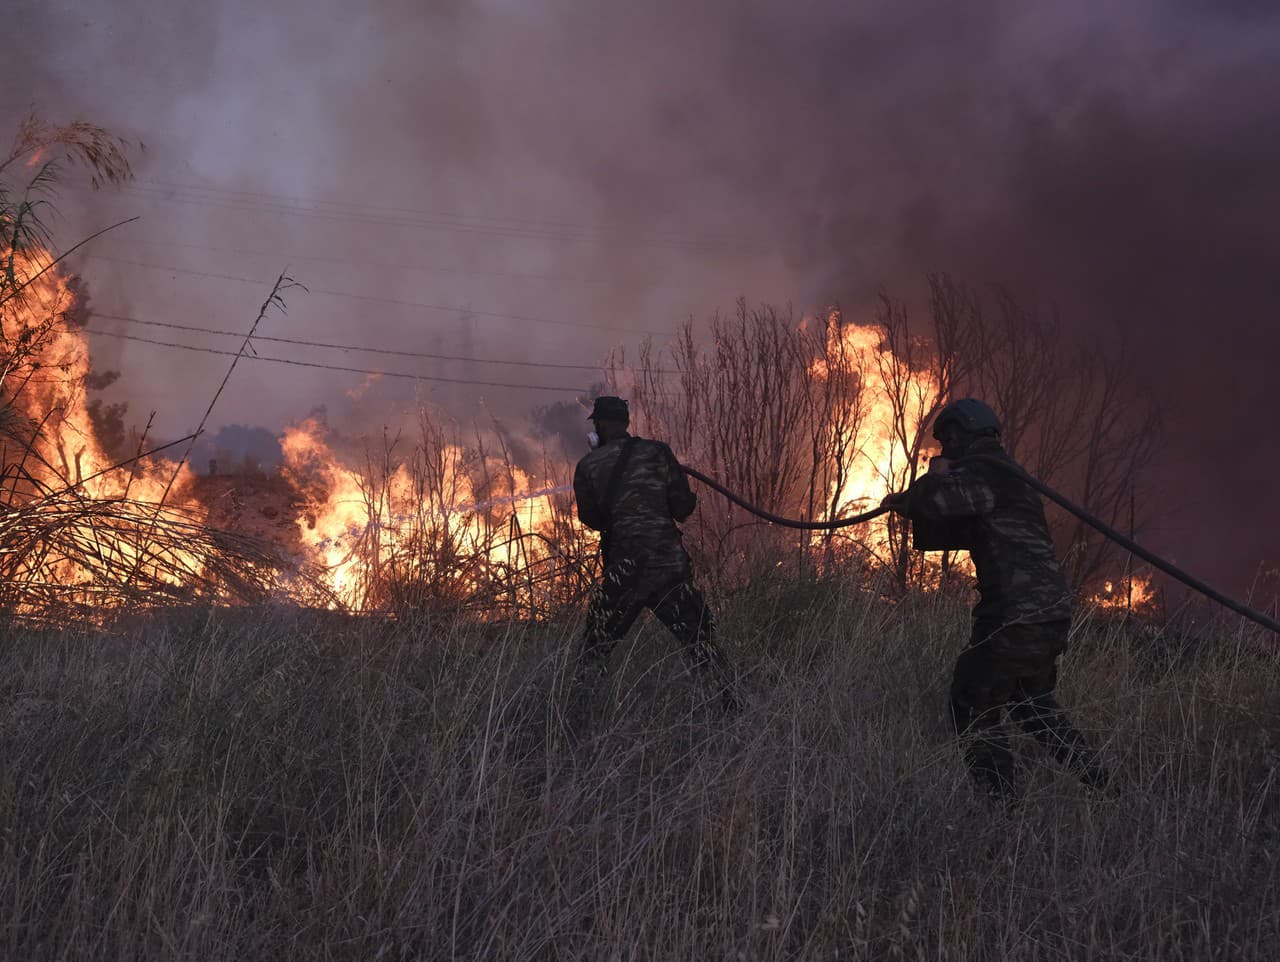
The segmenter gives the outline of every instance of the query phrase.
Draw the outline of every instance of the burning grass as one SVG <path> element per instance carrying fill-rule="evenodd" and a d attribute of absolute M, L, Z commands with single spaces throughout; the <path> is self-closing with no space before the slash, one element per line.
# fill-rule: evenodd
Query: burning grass
<path fill-rule="evenodd" d="M 616 684 L 598 699 L 595 732 L 576 744 L 564 736 L 560 694 L 567 651 L 581 625 L 357 620 L 335 613 L 273 608 L 150 616 L 112 632 L 9 632 L 0 647 L 0 734 L 7 763 L 0 775 L 0 894 L 8 910 L 0 951 L 5 958 L 326 959 L 634 958 L 1273 959 L 1280 948 L 1280 888 L 1275 879 L 1280 660 L 1257 636 L 1223 628 L 1208 645 L 1166 656 L 1163 635 L 1138 641 L 1120 624 L 1081 625 L 1063 675 L 1063 697 L 1123 775 L 1120 800 L 1091 801 L 1040 756 L 1029 804 L 1010 817 L 972 796 L 942 716 L 948 671 L 966 620 L 960 600 L 940 593 L 888 605 L 846 583 L 777 581 L 724 603 L 724 638 L 752 696 L 746 715 L 727 726 L 703 714 L 664 638 L 648 630 L 615 654 Z"/>
<path fill-rule="evenodd" d="M 288 429 L 283 437 L 284 475 L 299 493 L 298 534 L 304 556 L 321 572 L 334 606 L 352 611 L 408 614 L 425 610 L 487 619 L 552 617 L 584 595 L 594 573 L 597 537 L 577 523 L 569 482 L 571 465 L 544 457 L 539 475 L 518 465 L 500 440 L 477 432 L 466 441 L 455 424 L 423 408 L 413 438 L 388 438 L 353 468 L 332 447 L 323 424 L 310 418 Z"/>
<path fill-rule="evenodd" d="M 0 220 L 0 364 L 0 611 L 12 617 L 55 622 L 177 602 L 243 604 L 273 599 L 356 612 L 415 616 L 424 611 L 476 618 L 546 620 L 582 600 L 594 573 L 596 538 L 576 522 L 569 482 L 573 465 L 564 453 L 514 456 L 503 429 L 465 431 L 437 411 L 419 410 L 415 430 L 339 450 L 314 417 L 295 424 L 280 438 L 285 461 L 280 480 L 292 490 L 293 528 L 281 539 L 222 529 L 211 519 L 207 493 L 184 461 L 138 457 L 118 467 L 100 437 L 87 393 L 106 378 L 92 369 L 85 327 L 92 319 L 80 287 L 36 235 L 17 227 L 36 205 L 24 201 Z M 933 449 L 925 425 L 949 395 L 974 385 L 991 387 L 1012 412 L 1037 400 L 984 382 L 961 361 L 1013 336 L 989 337 L 980 310 L 947 281 L 933 279 L 932 336 L 919 335 L 901 308 L 886 300 L 873 325 L 853 325 L 838 311 L 799 320 L 765 307 L 712 321 L 710 345 L 700 344 L 690 325 L 663 356 L 646 347 L 635 369 L 611 364 L 609 377 L 630 382 L 638 431 L 671 440 L 682 458 L 717 475 L 753 502 L 778 513 L 830 521 L 856 513 L 911 484 Z M 865 573 L 892 570 L 900 590 L 968 574 L 968 558 L 948 554 L 940 561 L 911 550 L 909 528 L 891 515 L 849 531 L 803 536 L 769 527 L 710 497 L 686 527 L 690 550 L 714 591 L 736 591 L 773 565 L 811 574 L 852 567 Z M 1079 434 L 1102 438 L 1082 464 L 1111 466 L 1087 475 L 1111 479 L 1084 500 L 1110 499 L 1144 452 L 1125 435 L 1090 434 L 1086 414 L 1099 399 L 1085 393 L 1050 448 L 1079 454 Z M 1081 589 L 1104 554 L 1076 536 L 1067 557 L 1076 574 Z M 243 349 L 264 315 L 294 285 L 282 274 L 259 312 Z M 199 425 L 202 429 L 235 367 L 234 361 Z M 1118 395 L 1109 388 L 1100 395 L 1104 408 Z"/>
<path fill-rule="evenodd" d="M 136 457 L 117 464 L 99 440 L 85 393 L 91 374 L 89 351 L 76 313 L 80 305 L 73 284 L 54 265 L 52 255 L 40 248 L 5 251 L 5 280 L 0 286 L 0 611 L 12 617 L 58 623 L 74 619 L 100 617 L 104 612 L 171 605 L 183 601 L 241 602 L 266 599 L 284 560 L 270 545 L 209 526 L 204 506 L 189 495 L 190 471 L 161 458 Z"/>
<path fill-rule="evenodd" d="M 63 624 L 75 620 L 97 620 L 104 612 L 185 604 L 265 599 L 271 594 L 282 559 L 268 544 L 208 526 L 202 514 L 131 499 L 95 499 L 66 491 L 27 501 L 0 513 L 3 548 L 0 552 L 0 610 L 12 612 L 24 621 Z"/>

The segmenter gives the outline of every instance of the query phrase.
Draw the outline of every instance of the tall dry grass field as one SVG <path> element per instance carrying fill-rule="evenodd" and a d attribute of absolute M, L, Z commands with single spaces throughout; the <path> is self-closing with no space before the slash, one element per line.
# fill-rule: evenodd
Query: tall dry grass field
<path fill-rule="evenodd" d="M 648 626 L 618 649 L 613 686 L 566 721 L 565 664 L 579 626 L 375 623 L 279 609 L 185 613 L 88 633 L 6 633 L 0 643 L 0 904 L 0 956 L 8 960 L 95 959 L 219 960 L 690 959 L 1274 959 L 1280 957 L 1280 886 L 1277 882 L 1280 658 L 1266 639 L 1225 627 L 1200 646 L 1099 624 L 1081 624 L 1063 670 L 1062 697 L 1122 775 L 1119 800 L 1092 800 L 1030 745 L 1021 746 L 1036 772 L 1025 807 L 1012 816 L 973 794 L 948 733 L 944 705 L 950 663 L 964 635 L 963 599 L 923 595 L 892 606 L 848 584 L 760 584 L 724 605 L 723 637 L 750 691 L 751 707 L 730 723 L 705 710 L 662 633 Z"/>

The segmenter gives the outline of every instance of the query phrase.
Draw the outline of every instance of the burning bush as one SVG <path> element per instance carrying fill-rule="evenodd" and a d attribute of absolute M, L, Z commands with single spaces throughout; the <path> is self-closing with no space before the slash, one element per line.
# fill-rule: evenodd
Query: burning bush
<path fill-rule="evenodd" d="M 26 182 L 20 189 L 0 180 L 0 504 L 0 612 L 28 617 L 98 616 L 105 609 L 198 600 L 215 601 L 264 597 L 271 584 L 273 554 L 266 546 L 208 527 L 202 504 L 184 494 L 189 475 L 168 461 L 136 457 L 121 466 L 107 455 L 98 439 L 85 395 L 91 362 L 73 282 L 52 252 L 44 219 L 49 197 L 66 157 L 88 163 L 96 181 L 116 183 L 130 176 L 122 144 L 99 129 L 81 123 L 58 129 L 31 120 L 24 124 L 8 157 L 0 165 L 0 176 L 25 170 Z"/>
<path fill-rule="evenodd" d="M 83 329 L 89 313 L 51 246 L 41 215 L 66 157 L 89 164 L 96 182 L 117 183 L 130 175 L 122 144 L 87 124 L 56 128 L 28 121 L 0 173 L 27 172 L 21 190 L 0 183 L 0 595 L 0 610 L 27 615 L 188 601 L 225 602 L 281 597 L 306 604 L 360 611 L 430 611 L 498 617 L 543 617 L 579 599 L 593 572 L 595 537 L 576 523 L 570 491 L 571 459 L 545 454 L 536 468 L 513 456 L 500 431 L 464 431 L 435 412 L 419 412 L 413 441 L 398 436 L 339 455 L 320 422 L 306 419 L 284 433 L 282 475 L 295 493 L 295 535 L 288 546 L 216 529 L 184 463 L 139 454 L 122 465 L 107 454 L 85 394 L 92 373 Z M 1055 326 L 998 294 L 993 311 L 971 292 L 943 278 L 932 278 L 929 324 L 921 331 L 902 306 L 885 297 L 870 324 L 853 324 L 837 308 L 803 320 L 767 307 L 713 319 L 706 341 L 689 325 L 664 352 L 646 345 L 636 366 L 612 365 L 613 388 L 632 397 L 637 431 L 670 441 L 677 454 L 771 512 L 834 521 L 865 510 L 914 481 L 933 449 L 925 428 L 945 400 L 968 393 L 989 397 L 1006 417 L 1005 446 L 1044 480 L 1080 490 L 1085 508 L 1114 522 L 1134 503 L 1135 479 L 1151 450 L 1153 418 L 1134 398 L 1118 364 L 1067 347 Z M 889 572 L 899 586 L 940 583 L 968 561 L 944 556 L 939 562 L 912 551 L 907 525 L 891 515 L 857 529 L 806 537 L 762 524 L 713 495 L 687 528 L 691 552 L 721 592 L 740 589 L 762 573 L 852 568 L 866 573 Z M 1078 528 L 1059 529 L 1077 588 L 1102 579 L 1110 559 L 1104 545 Z M 296 548 L 292 573 L 280 572 L 284 548 Z M 278 301 L 279 284 L 263 308 Z"/>
<path fill-rule="evenodd" d="M 1005 416 L 1004 446 L 1041 479 L 1075 493 L 1086 509 L 1118 526 L 1137 527 L 1133 494 L 1154 446 L 1156 422 L 1152 408 L 1124 377 L 1124 360 L 1100 361 L 1096 346 L 1073 347 L 1061 334 L 1054 319 L 1043 319 L 999 293 L 992 310 L 975 293 L 943 277 L 932 277 L 928 325 L 921 328 L 902 305 L 884 297 L 871 324 L 852 324 L 839 309 L 801 320 L 772 308 L 749 309 L 741 302 L 733 318 L 713 318 L 708 345 L 688 325 L 666 351 L 646 346 L 633 368 L 618 360 L 611 373 L 615 390 L 630 394 L 640 431 L 670 439 L 679 456 L 719 477 L 749 500 L 775 513 L 833 520 L 871 508 L 887 493 L 910 486 L 936 448 L 926 428 L 947 399 L 969 395 L 989 398 Z M 851 531 L 814 538 L 779 529 L 764 531 L 749 515 L 718 499 L 706 499 L 692 527 L 692 543 L 725 586 L 740 585 L 763 565 L 821 566 L 836 563 L 892 573 L 899 586 L 936 584 L 968 559 L 942 556 L 936 561 L 912 550 L 909 526 L 892 516 Z M 1115 563 L 1115 554 L 1099 536 L 1053 514 L 1056 537 L 1068 560 L 1068 576 L 1077 589 L 1098 585 Z"/>
<path fill-rule="evenodd" d="M 579 598 L 587 584 L 596 541 L 575 522 L 566 465 L 549 461 L 540 479 L 515 465 L 508 449 L 478 433 L 473 443 L 464 446 L 458 428 L 424 408 L 418 415 L 417 438 L 408 446 L 399 438 L 384 438 L 379 451 L 367 450 L 360 468 L 345 467 L 330 444 L 324 424 L 312 417 L 288 429 L 282 440 L 286 475 L 302 495 L 303 507 L 296 522 L 309 560 L 323 572 L 331 604 L 352 610 L 468 612 L 484 617 L 539 617 Z"/>

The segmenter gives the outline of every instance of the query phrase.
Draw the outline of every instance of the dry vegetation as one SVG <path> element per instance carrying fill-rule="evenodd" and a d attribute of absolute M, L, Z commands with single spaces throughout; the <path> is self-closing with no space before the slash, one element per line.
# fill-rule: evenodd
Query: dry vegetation
<path fill-rule="evenodd" d="M 850 584 L 764 584 L 725 605 L 724 638 L 752 693 L 749 710 L 728 724 L 703 711 L 664 638 L 648 628 L 615 655 L 615 686 L 597 698 L 593 725 L 574 736 L 564 728 L 560 685 L 577 624 L 478 626 L 351 621 L 332 615 L 276 609 L 182 613 L 95 632 L 6 633 L 0 649 L 0 735 L 7 764 L 0 776 L 0 956 L 11 959 L 752 959 L 1274 959 L 1280 949 L 1280 890 L 1275 879 L 1280 812 L 1276 791 L 1280 662 L 1270 641 L 1220 625 L 1209 646 L 1105 624 L 1081 624 L 1063 674 L 1063 697 L 1123 775 L 1119 800 L 1091 800 L 1026 744 L 1036 775 L 1025 809 L 1010 817 L 971 792 L 942 715 L 948 670 L 966 623 L 962 599 L 933 594 L 890 605 Z"/>
<path fill-rule="evenodd" d="M 823 317 L 796 318 L 788 311 L 740 302 L 734 315 L 714 317 L 704 337 L 688 322 L 675 342 L 660 351 L 650 346 L 629 367 L 620 357 L 610 374 L 618 393 L 630 397 L 638 430 L 670 441 L 680 458 L 714 475 L 754 503 L 785 516 L 841 518 L 872 508 L 885 491 L 905 489 L 916 478 L 922 454 L 934 445 L 928 431 L 934 415 L 949 399 L 971 396 L 989 399 L 1005 420 L 1001 439 L 1009 453 L 1041 480 L 1071 494 L 1077 504 L 1116 527 L 1137 531 L 1150 519 L 1143 474 L 1159 438 L 1159 414 L 1129 373 L 1128 350 L 1116 338 L 1087 343 L 1065 336 L 1057 314 L 1030 309 L 1000 289 L 984 294 L 943 275 L 928 278 L 928 305 L 918 313 L 885 295 L 869 325 L 857 324 L 834 308 Z M 711 547 L 704 560 L 727 586 L 741 584 L 740 559 L 749 573 L 760 559 L 769 564 L 780 550 L 794 553 L 796 539 L 782 529 L 767 530 L 725 502 L 715 501 L 693 520 L 696 542 Z M 891 525 L 884 543 L 869 543 L 863 532 L 800 544 L 798 571 L 822 562 L 833 550 L 892 573 L 900 587 L 932 581 L 937 566 L 912 550 L 909 528 Z M 1120 564 L 1114 545 L 1084 525 L 1058 514 L 1050 517 L 1073 589 L 1093 588 Z"/>
<path fill-rule="evenodd" d="M 367 447 L 358 468 L 344 469 L 326 445 L 315 445 L 292 457 L 297 446 L 285 441 L 291 456 L 283 471 L 303 508 L 303 531 L 338 532 L 338 546 L 324 554 L 333 566 L 349 572 L 339 604 L 347 610 L 405 615 L 467 616 L 476 619 L 546 620 L 585 600 L 596 571 L 598 536 L 578 523 L 571 490 L 572 465 L 541 452 L 527 453 L 522 468 L 500 432 L 462 431 L 456 422 L 423 406 L 412 429 Z M 334 474 L 341 474 L 346 483 L 334 484 Z"/>
<path fill-rule="evenodd" d="M 89 320 L 83 288 L 75 277 L 63 277 L 63 260 L 72 250 L 55 255 L 50 231 L 59 184 L 68 165 L 87 167 L 94 186 L 129 181 L 128 144 L 92 124 L 51 125 L 32 117 L 21 123 L 10 151 L 0 156 L 0 615 L 53 624 L 94 618 L 104 609 L 266 598 L 282 561 L 269 545 L 210 528 L 201 506 L 165 503 L 176 483 L 181 487 L 179 465 L 149 460 L 145 433 L 134 456 L 108 460 L 96 435 L 86 391 L 105 376 L 93 370 L 80 332 Z"/>
<path fill-rule="evenodd" d="M 178 473 L 163 464 L 161 494 L 141 498 L 142 468 L 85 474 L 86 428 L 64 429 L 71 400 L 31 419 L 31 395 L 54 381 L 82 400 L 88 359 L 40 354 L 54 336 L 87 324 L 68 299 L 36 300 L 48 237 L 39 218 L 58 169 L 41 152 L 59 150 L 109 184 L 129 176 L 118 143 L 93 127 L 30 123 L 0 170 L 34 162 L 34 181 L 0 195 L 0 319 L 13 317 L 0 358 L 0 751 L 0 958 L 220 960 L 648 959 L 1274 959 L 1280 952 L 1280 892 L 1274 879 L 1280 816 L 1274 781 L 1280 731 L 1280 658 L 1271 640 L 1226 623 L 1189 635 L 1121 622 L 1078 624 L 1061 692 L 1121 774 L 1120 799 L 1092 800 L 1027 745 L 1036 774 L 1027 804 L 1012 816 L 972 793 L 943 713 L 950 666 L 968 625 L 962 586 L 919 592 L 925 566 L 900 529 L 883 540 L 814 540 L 766 530 L 708 498 L 690 528 L 690 545 L 723 616 L 722 637 L 750 698 L 746 712 L 728 723 L 705 709 L 662 633 L 647 628 L 617 652 L 613 686 L 584 706 L 563 690 L 595 547 L 562 491 L 535 525 L 503 509 L 534 477 L 558 487 L 570 469 L 461 439 L 424 415 L 414 443 L 385 443 L 351 479 L 355 538 L 336 561 L 355 566 L 353 607 L 395 615 L 385 618 L 276 606 L 211 607 L 277 592 L 277 559 L 253 539 L 217 531 L 206 516 L 165 505 Z M 814 327 L 767 308 L 716 321 L 710 346 L 688 335 L 669 352 L 611 372 L 635 402 L 638 425 L 769 509 L 833 518 L 862 507 L 842 499 L 849 473 L 872 465 L 887 486 L 911 480 L 931 410 L 946 394 L 981 393 L 1013 413 L 1006 437 L 1019 458 L 1111 520 L 1124 520 L 1152 440 L 1150 417 L 1114 368 L 1062 347 L 1054 322 L 935 278 L 924 332 L 887 299 L 878 320 L 882 343 L 861 351 L 836 311 Z M 1108 561 L 1103 545 L 1076 530 L 1059 530 L 1079 586 Z M 334 497 L 319 468 L 290 476 L 287 495 L 310 511 Z M 336 604 L 302 571 L 291 597 Z M 872 374 L 887 386 L 872 410 L 861 382 Z M 120 484 L 93 494 L 85 486 L 107 472 Z M 888 443 L 871 459 L 866 438 Z"/>

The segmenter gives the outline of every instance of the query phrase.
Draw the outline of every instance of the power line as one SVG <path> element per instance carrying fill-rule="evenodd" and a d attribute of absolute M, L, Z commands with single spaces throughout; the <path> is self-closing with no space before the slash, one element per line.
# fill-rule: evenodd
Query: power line
<path fill-rule="evenodd" d="M 220 209 L 257 211 L 343 222 L 406 227 L 470 234 L 490 235 L 518 239 L 546 240 L 576 242 L 595 242 L 592 237 L 535 229 L 476 224 L 430 218 L 381 216 L 358 210 L 344 212 L 262 200 L 244 200 L 233 197 L 203 196 L 176 190 L 135 185 L 130 185 L 121 189 L 139 195 L 184 204 Z"/>
<path fill-rule="evenodd" d="M 412 374 L 408 373 L 366 369 L 250 354 L 237 355 L 237 352 L 164 341 L 92 328 L 84 328 L 86 333 L 170 348 L 222 356 L 241 356 L 247 359 L 315 369 L 401 379 L 503 388 L 565 392 L 584 394 L 589 389 L 580 387 L 522 384 L 481 380 Z"/>
<path fill-rule="evenodd" d="M 442 305 L 374 295 L 370 295 L 308 287 L 308 293 L 367 302 L 392 304 L 457 314 L 605 331 L 624 334 L 648 334 L 667 337 L 674 332 L 646 329 L 628 329 L 603 326 L 552 318 L 475 309 L 458 305 Z M 118 258 L 105 255 L 91 254 L 86 259 L 126 265 L 212 279 L 227 280 L 246 284 L 263 285 L 271 282 L 246 276 L 208 272 Z"/>
<path fill-rule="evenodd" d="M 428 264 L 396 264 L 373 260 L 365 260 L 343 256 L 288 253 L 237 248 L 172 241 L 151 241 L 134 238 L 132 243 L 142 246 L 160 247 L 166 249 L 180 248 L 220 253 L 269 258 L 288 262 L 309 261 L 415 272 L 452 274 L 525 280 L 533 280 L 566 284 L 570 283 L 588 285 L 605 283 L 601 278 L 584 277 L 511 271 L 503 271 Z"/>
<path fill-rule="evenodd" d="M 239 190 L 225 187 L 167 182 L 151 180 L 137 183 L 137 187 L 153 190 L 188 193 L 197 196 L 204 193 L 237 201 L 257 203 L 264 200 L 279 205 L 305 209 L 331 208 L 337 211 L 352 211 L 359 213 L 370 210 L 421 217 L 443 219 L 464 224 L 470 221 L 483 225 L 523 227 L 578 231 L 587 234 L 600 231 L 596 226 L 575 222 L 523 217 L 517 218 L 478 214 L 409 208 L 400 206 L 363 203 L 357 204 L 331 200 L 261 191 Z M 685 235 L 673 232 L 650 235 L 654 240 L 693 244 L 727 243 L 738 247 L 737 239 L 728 234 L 713 232 Z"/>
<path fill-rule="evenodd" d="M 345 344 L 255 334 L 252 340 L 308 347 L 401 357 L 536 368 L 593 371 L 604 371 L 604 365 L 591 365 L 500 359 L 358 346 Z M 142 319 L 133 316 L 99 312 L 95 310 L 91 316 L 100 318 L 148 326 L 212 335 L 242 337 L 244 332 L 228 331 L 178 323 Z"/>
<path fill-rule="evenodd" d="M 383 226 L 411 228 L 514 239 L 580 243 L 600 245 L 605 238 L 550 231 L 467 224 L 427 219 L 383 217 L 357 213 L 339 214 L 316 209 L 263 202 L 252 203 L 216 197 L 184 196 L 175 191 L 139 186 L 123 186 L 121 190 L 144 198 L 213 209 L 275 213 L 296 217 Z M 692 254 L 765 254 L 765 249 L 742 246 L 735 250 L 706 243 L 648 240 L 623 236 L 619 238 L 607 238 L 610 243 L 631 246 L 666 248 Z"/>

